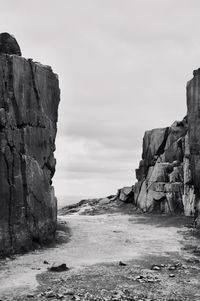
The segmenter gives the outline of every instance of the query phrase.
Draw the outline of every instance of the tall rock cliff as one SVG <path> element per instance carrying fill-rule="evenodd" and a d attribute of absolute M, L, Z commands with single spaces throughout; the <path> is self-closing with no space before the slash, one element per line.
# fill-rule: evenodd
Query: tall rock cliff
<path fill-rule="evenodd" d="M 194 185 L 195 199 L 195 204 L 196 210 L 200 213 L 200 69 L 194 70 L 193 75 L 193 79 L 188 82 L 187 87 L 187 97 L 188 119 L 188 129 L 189 139 L 190 157 L 190 161 L 192 176 L 192 181 Z M 200 214 L 198 218 L 198 224 L 200 227 Z"/>
<path fill-rule="evenodd" d="M 57 211 L 57 202 L 54 194 L 54 190 L 51 185 L 56 163 L 54 156 L 57 118 L 60 95 L 59 85 L 57 75 L 52 72 L 51 68 L 21 57 L 21 52 L 19 46 L 14 38 L 6 33 L 0 34 L 0 210 L 0 254 L 8 253 L 25 250 L 32 246 L 33 242 L 44 242 L 50 240 L 54 237 L 56 227 Z"/>
<path fill-rule="evenodd" d="M 199 215 L 197 219 L 197 224 L 200 228 L 200 69 L 193 71 L 194 78 L 187 83 L 187 116 L 181 121 L 174 122 L 170 127 L 154 129 L 146 132 L 143 139 L 143 144 L 142 159 L 136 172 L 137 183 L 133 186 L 126 190 L 122 189 L 118 192 L 118 197 L 124 201 L 134 202 L 137 207 L 144 212 L 151 211 L 157 211 L 165 213 L 183 213 L 188 216 Z"/>
<path fill-rule="evenodd" d="M 188 139 L 188 126 L 187 117 L 180 122 L 174 122 L 171 127 L 160 129 L 156 129 L 146 132 L 143 139 L 143 152 L 139 167 L 136 171 L 137 180 L 138 180 L 134 187 L 134 200 L 137 206 L 144 211 L 152 211 L 154 210 L 166 213 L 185 213 L 185 215 L 194 215 L 194 187 L 191 179 L 190 158 L 190 153 Z"/>

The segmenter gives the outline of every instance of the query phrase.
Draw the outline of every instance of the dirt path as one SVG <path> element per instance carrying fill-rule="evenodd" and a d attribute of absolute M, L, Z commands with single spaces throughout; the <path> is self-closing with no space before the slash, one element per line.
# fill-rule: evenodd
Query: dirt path
<path fill-rule="evenodd" d="M 50 287 L 60 293 L 59 284 L 63 294 L 63 289 L 73 288 L 76 291 L 82 287 L 83 291 L 94 277 L 94 272 L 99 283 L 103 280 L 101 273 L 105 276 L 105 283 L 102 283 L 101 290 L 106 287 L 109 291 L 118 289 L 116 275 L 126 279 L 125 284 L 127 284 L 131 272 L 132 278 L 139 275 L 150 268 L 151 264 L 163 264 L 162 272 L 159 276 L 159 285 L 161 286 L 164 275 L 168 277 L 167 281 L 174 283 L 175 276 L 169 279 L 168 265 L 173 264 L 176 260 L 183 262 L 195 257 L 191 253 L 183 249 L 183 245 L 197 245 L 198 241 L 194 236 L 184 236 L 188 230 L 183 226 L 186 222 L 185 218 L 171 217 L 173 218 L 145 215 L 131 215 L 119 214 L 107 214 L 94 216 L 74 214 L 60 218 L 67 221 L 71 233 L 70 242 L 66 243 L 53 248 L 38 250 L 22 256 L 18 256 L 15 260 L 8 260 L 0 262 L 0 297 L 4 300 L 26 300 L 27 294 L 33 291 L 33 295 L 32 300 L 46 300 L 44 296 L 38 294 Z M 44 260 L 50 263 L 56 262 L 61 263 L 65 263 L 72 269 L 68 272 L 58 273 L 47 272 L 47 265 L 43 264 Z M 189 278 L 188 268 L 180 269 L 179 274 L 181 278 L 183 270 Z M 119 267 L 119 260 L 128 263 L 128 267 Z M 200 300 L 200 296 L 195 296 L 196 292 L 194 291 L 193 299 L 179 299 L 182 300 Z M 199 264 L 195 263 L 196 270 L 191 267 L 194 278 Z M 140 281 L 134 280 L 136 284 L 143 285 Z M 71 300 L 66 295 L 63 300 Z M 152 273 L 158 273 L 158 271 L 149 271 Z M 124 285 L 121 279 L 118 283 Z M 130 299 L 116 299 L 119 300 L 132 300 Z M 110 272 L 112 275 L 112 282 L 110 278 Z M 63 285 L 67 278 L 67 284 Z M 90 286 L 86 289 L 90 292 Z M 134 266 L 134 273 L 131 271 Z M 91 281 L 91 286 L 95 285 Z M 140 300 L 148 300 L 148 298 Z M 110 286 L 108 286 L 110 280 Z"/>

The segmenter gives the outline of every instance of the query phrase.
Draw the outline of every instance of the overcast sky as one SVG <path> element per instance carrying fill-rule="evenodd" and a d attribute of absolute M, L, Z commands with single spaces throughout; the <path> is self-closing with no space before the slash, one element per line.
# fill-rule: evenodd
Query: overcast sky
<path fill-rule="evenodd" d="M 135 171 L 141 156 L 142 139 L 145 130 L 157 127 L 169 126 L 175 120 L 180 120 L 186 115 L 186 106 L 185 89 L 186 83 L 192 76 L 192 71 L 200 66 L 200 0 L 61 0 L 0 0 L 0 27 L 2 32 L 6 31 L 14 35 L 20 44 L 23 55 L 52 66 L 54 71 L 59 74 L 61 93 L 57 141 L 57 171 L 53 181 L 59 201 L 64 197 L 78 200 L 85 197 L 105 196 L 116 192 L 119 187 L 133 184 L 135 180 Z"/>

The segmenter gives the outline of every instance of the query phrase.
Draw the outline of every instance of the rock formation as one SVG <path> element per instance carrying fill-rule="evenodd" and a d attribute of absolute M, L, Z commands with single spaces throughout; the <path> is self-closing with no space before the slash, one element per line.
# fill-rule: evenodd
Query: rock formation
<path fill-rule="evenodd" d="M 127 186 L 125 187 L 124 187 L 118 190 L 116 197 L 116 198 L 125 203 L 130 203 L 134 202 L 134 186 Z"/>
<path fill-rule="evenodd" d="M 54 237 L 56 227 L 57 211 L 57 203 L 51 181 L 55 171 L 55 164 L 56 162 L 54 157 L 57 116 L 60 93 L 57 75 L 52 72 L 51 68 L 21 57 L 21 52 L 19 46 L 14 38 L 6 33 L 0 34 L 0 168 L 0 254 L 8 253 L 25 250 L 31 247 L 34 242 L 44 242 L 50 240 Z"/>
<path fill-rule="evenodd" d="M 194 70 L 193 75 L 194 75 L 193 79 L 188 82 L 187 87 L 187 97 L 188 119 L 188 129 L 189 143 L 190 155 L 189 159 L 190 161 L 192 181 L 194 185 L 195 201 L 195 206 L 197 211 L 200 212 L 200 69 Z M 200 214 L 198 220 L 198 225 L 200 225 Z"/>
<path fill-rule="evenodd" d="M 17 54 L 15 55 L 21 56 L 21 51 L 19 46 L 14 36 L 11 35 L 5 32 L 0 34 L 0 53 L 8 54 L 12 55 L 13 54 Z"/>
<path fill-rule="evenodd" d="M 192 80 L 187 83 L 187 116 L 180 122 L 174 122 L 171 127 L 160 129 L 154 129 L 145 133 L 143 140 L 143 146 L 142 159 L 136 172 L 136 177 L 138 181 L 133 187 L 134 195 L 134 203 L 143 211 L 160 211 L 166 213 L 183 213 L 188 216 L 195 214 L 195 211 L 200 212 L 200 113 L 200 69 L 194 71 L 194 76 Z M 200 225 L 200 218 L 199 216 L 197 224 Z"/>
<path fill-rule="evenodd" d="M 142 159 L 136 172 L 138 182 L 135 184 L 134 189 L 135 194 L 134 199 L 138 207 L 145 211 L 152 211 L 154 210 L 166 213 L 179 213 L 183 212 L 187 215 L 193 214 L 194 209 L 193 186 L 191 183 L 190 174 L 188 139 L 188 129 L 187 118 L 185 118 L 180 122 L 174 122 L 171 127 L 149 131 L 145 133 L 143 141 L 143 150 Z M 191 198 L 189 202 L 187 201 Z"/>

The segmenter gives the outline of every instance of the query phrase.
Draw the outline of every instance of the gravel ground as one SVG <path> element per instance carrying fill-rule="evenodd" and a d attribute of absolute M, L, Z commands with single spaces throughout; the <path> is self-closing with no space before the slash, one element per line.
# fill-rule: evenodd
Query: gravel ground
<path fill-rule="evenodd" d="M 200 300 L 200 256 L 199 239 L 195 230 L 185 226 L 191 223 L 191 219 L 183 217 L 173 217 L 151 214 L 139 214 L 131 210 L 100 210 L 98 215 L 97 210 L 90 212 L 87 205 L 87 210 L 83 215 L 83 210 L 60 217 L 57 238 L 57 244 L 47 248 L 42 248 L 24 255 L 0 261 L 0 300 L 102 300 L 106 301 L 113 300 L 185 300 L 191 301 Z M 47 270 L 54 262 L 58 265 L 65 263 L 70 269 L 62 272 L 54 272 Z"/>

